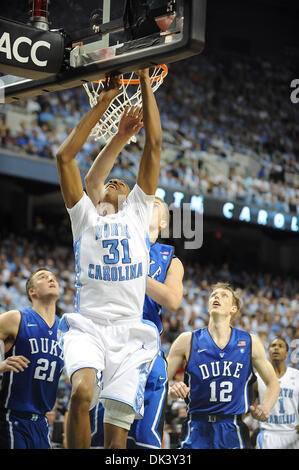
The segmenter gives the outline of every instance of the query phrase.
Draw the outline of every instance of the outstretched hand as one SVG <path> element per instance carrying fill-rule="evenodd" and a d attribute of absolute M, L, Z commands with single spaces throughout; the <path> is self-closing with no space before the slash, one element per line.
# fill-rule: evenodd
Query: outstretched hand
<path fill-rule="evenodd" d="M 143 121 L 142 123 L 143 116 L 141 108 L 136 106 L 126 106 L 123 114 L 120 120 L 118 130 L 118 134 L 126 136 L 128 139 L 139 132 L 143 126 Z"/>
<path fill-rule="evenodd" d="M 112 100 L 118 96 L 119 92 L 120 83 L 121 75 L 109 75 L 111 76 L 107 77 L 105 81 L 104 88 L 102 91 L 99 96 L 98 103 L 100 102 L 107 101 L 111 102 Z"/>

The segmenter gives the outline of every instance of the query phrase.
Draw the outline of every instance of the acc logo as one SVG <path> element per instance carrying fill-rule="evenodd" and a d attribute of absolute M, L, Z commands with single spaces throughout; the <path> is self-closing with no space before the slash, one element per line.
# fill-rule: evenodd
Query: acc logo
<path fill-rule="evenodd" d="M 30 57 L 33 63 L 37 66 L 42 67 L 46 67 L 48 60 L 39 60 L 37 57 L 37 50 L 42 47 L 50 49 L 51 45 L 48 41 L 36 41 L 33 45 L 31 39 L 25 36 L 20 36 L 11 44 L 10 34 L 8 32 L 4 32 L 0 39 L 0 53 L 5 53 L 7 59 L 12 60 L 12 57 L 19 62 L 23 63 L 27 63 L 29 60 L 29 55 L 25 56 L 21 56 L 19 52 L 19 48 L 22 43 L 27 43 L 30 47 Z"/>

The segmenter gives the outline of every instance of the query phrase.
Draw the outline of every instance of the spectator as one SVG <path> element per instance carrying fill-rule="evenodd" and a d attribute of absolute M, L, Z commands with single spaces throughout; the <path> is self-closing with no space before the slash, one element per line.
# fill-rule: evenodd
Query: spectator
<path fill-rule="evenodd" d="M 297 353 L 299 337 L 299 284 L 297 279 L 289 278 L 287 282 L 283 278 L 265 273 L 244 271 L 238 270 L 226 264 L 220 266 L 193 264 L 186 262 L 185 267 L 184 292 L 184 300 L 181 307 L 175 312 L 166 312 L 163 321 L 164 332 L 161 339 L 163 353 L 167 355 L 170 347 L 175 338 L 183 331 L 191 331 L 207 324 L 207 295 L 211 286 L 221 275 L 223 279 L 235 279 L 242 302 L 242 314 L 236 318 L 234 326 L 246 329 L 249 333 L 255 332 L 260 336 L 266 348 L 276 335 L 281 333 L 289 345 L 290 349 L 288 360 L 292 367 L 299 368 L 299 358 Z M 65 236 L 66 230 L 58 231 L 55 227 L 51 229 L 39 218 L 36 222 L 34 231 L 29 237 L 10 234 L 2 237 L 0 243 L 0 313 L 10 310 L 19 302 L 23 302 L 24 281 L 30 272 L 40 266 L 45 265 L 53 271 L 59 273 L 59 281 L 61 292 L 61 302 L 57 308 L 57 313 L 72 310 L 73 296 L 74 292 L 72 287 L 75 277 L 75 272 L 71 247 L 71 239 L 66 243 Z M 171 439 L 171 446 L 175 446 L 179 433 L 178 424 L 172 428 Z M 172 419 L 166 423 L 171 426 L 171 421 L 177 416 L 178 410 L 172 411 Z M 52 244 L 45 241 L 45 233 L 52 238 Z M 67 391 L 67 387 L 63 379 L 60 386 Z"/>
<path fill-rule="evenodd" d="M 199 189 L 201 193 L 218 198 L 226 198 L 274 210 L 299 214 L 299 187 L 293 175 L 298 174 L 299 164 L 296 154 L 298 148 L 295 137 L 296 131 L 296 110 L 284 99 L 281 67 L 258 58 L 239 57 L 222 52 L 219 56 L 215 53 L 200 57 L 200 63 L 197 57 L 188 60 L 189 76 L 185 76 L 185 67 L 182 61 L 170 65 L 174 80 L 164 82 L 157 92 L 164 126 L 164 143 L 160 179 L 160 185 L 177 190 L 184 188 L 192 192 Z M 12 149 L 21 147 L 23 152 L 49 159 L 56 153 L 58 141 L 64 140 L 64 136 L 58 136 L 55 127 L 67 135 L 71 126 L 89 106 L 87 98 L 79 87 L 30 99 L 25 106 L 37 116 L 38 126 L 35 121 L 30 125 L 22 123 L 18 129 L 2 129 L 1 136 L 2 147 Z M 119 158 L 120 165 L 114 169 L 114 176 L 136 178 L 136 153 L 144 137 L 139 135 L 136 143 L 127 147 Z M 90 167 L 90 156 L 99 144 L 89 141 L 78 157 L 78 163 L 84 172 Z M 185 86 L 183 91 L 179 85 L 183 75 Z M 6 106 L 5 112 L 9 114 L 14 104 Z M 283 70 L 287 70 L 292 66 L 286 62 Z M 232 85 L 238 92 L 237 97 L 232 91 Z M 266 85 L 271 78 L 271 89 Z M 272 94 L 277 98 L 273 103 Z"/>

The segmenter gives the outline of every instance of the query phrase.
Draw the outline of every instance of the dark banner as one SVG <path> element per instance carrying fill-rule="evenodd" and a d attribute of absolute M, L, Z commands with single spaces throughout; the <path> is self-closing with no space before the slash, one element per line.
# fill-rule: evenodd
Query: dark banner
<path fill-rule="evenodd" d="M 245 203 L 228 200 L 223 200 L 173 189 L 157 187 L 156 195 L 166 202 L 171 211 L 176 208 L 181 209 L 185 209 L 198 212 L 205 217 L 215 217 L 229 221 L 239 222 L 243 224 L 252 224 L 262 227 L 298 233 L 299 231 L 299 215 L 284 212 L 263 207 L 252 206 Z M 59 182 L 55 162 L 42 158 L 38 158 L 31 156 L 16 156 L 0 152 L 0 173 L 7 175 L 28 179 L 50 183 L 58 186 Z M 125 179 L 129 186 L 132 188 L 136 180 Z M 82 171 L 81 174 L 83 181 L 87 171 Z"/>
<path fill-rule="evenodd" d="M 244 223 L 257 225 L 285 231 L 299 232 L 299 216 L 294 214 L 287 213 L 277 210 L 253 206 L 247 204 L 242 202 L 237 202 L 229 200 L 221 200 L 200 195 L 193 195 L 187 192 L 166 190 L 162 188 L 158 188 L 156 195 L 162 199 L 168 204 L 169 208 L 174 207 L 183 208 L 185 204 L 189 205 L 191 210 L 200 212 L 205 216 L 223 218 L 227 220 L 236 221 Z"/>
<path fill-rule="evenodd" d="M 61 33 L 41 30 L 28 25 L 13 21 L 4 18 L 0 18 L 0 69 L 1 73 L 8 74 L 35 79 L 42 79 L 59 72 L 63 61 L 64 51 L 64 39 Z"/>

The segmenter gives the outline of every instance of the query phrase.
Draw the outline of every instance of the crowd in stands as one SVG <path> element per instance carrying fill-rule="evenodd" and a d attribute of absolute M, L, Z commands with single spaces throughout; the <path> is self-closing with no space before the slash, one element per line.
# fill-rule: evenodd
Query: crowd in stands
<path fill-rule="evenodd" d="M 299 129 L 298 110 L 284 90 L 292 74 L 291 69 L 262 59 L 236 56 L 228 54 L 217 55 L 213 52 L 169 65 L 169 75 L 156 93 L 163 127 L 163 149 L 159 184 L 170 189 L 184 189 L 193 193 L 207 195 L 217 198 L 234 200 L 274 210 L 299 214 L 299 145 L 297 137 Z M 38 156 L 53 159 L 60 144 L 90 107 L 84 88 L 79 87 L 28 99 L 22 106 L 10 104 L 2 107 L 2 121 L 0 125 L 1 148 Z M 144 136 L 141 131 L 136 143 L 129 144 L 122 153 L 114 170 L 114 176 L 135 179 Z M 76 158 L 83 171 L 87 171 L 104 142 L 88 140 Z M 24 120 L 17 125 L 8 125 L 7 115 L 17 107 L 17 113 L 24 113 Z"/>
<path fill-rule="evenodd" d="M 235 320 L 234 325 L 259 336 L 267 348 L 273 337 L 280 336 L 285 338 L 289 346 L 288 364 L 299 369 L 299 282 L 297 278 L 274 276 L 270 273 L 239 271 L 231 270 L 228 264 L 220 266 L 186 262 L 183 259 L 185 272 L 184 281 L 184 295 L 182 305 L 175 311 L 166 311 L 163 318 L 164 332 L 161 339 L 163 349 L 166 356 L 172 343 L 181 332 L 193 330 L 208 325 L 208 296 L 214 283 L 220 281 L 231 282 L 237 290 L 242 302 L 241 314 Z M 69 245 L 57 243 L 57 235 L 49 242 L 49 229 L 39 223 L 38 230 L 29 236 L 10 233 L 2 237 L 0 244 L 0 314 L 8 310 L 24 308 L 31 305 L 25 294 L 25 283 L 31 272 L 39 267 L 44 266 L 56 273 L 60 284 L 60 298 L 57 305 L 57 313 L 60 317 L 63 312 L 72 312 L 74 309 L 73 302 L 75 277 L 73 252 L 71 242 Z M 183 420 L 186 415 L 186 407 L 183 400 L 169 400 L 166 413 L 166 445 L 174 447 L 177 441 Z M 60 384 L 57 403 L 56 420 L 62 428 L 63 414 L 66 408 L 70 391 L 70 383 L 64 375 Z M 178 369 L 176 380 L 183 378 L 183 369 Z M 47 232 L 48 238 L 44 237 Z"/>
<path fill-rule="evenodd" d="M 169 66 L 169 75 L 156 93 L 163 129 L 163 143 L 159 185 L 173 190 L 183 190 L 220 199 L 228 199 L 277 211 L 299 214 L 299 122 L 298 106 L 291 103 L 289 83 L 296 75 L 289 64 L 283 65 L 262 59 L 222 53 L 204 53 L 186 61 L 180 61 Z M 266 273 L 232 269 L 227 263 L 221 266 L 184 262 L 185 269 L 183 303 L 177 311 L 166 311 L 163 318 L 164 331 L 161 338 L 163 351 L 167 355 L 171 345 L 180 333 L 206 326 L 208 322 L 208 297 L 212 285 L 219 281 L 230 281 L 238 291 L 242 304 L 241 310 L 233 325 L 260 336 L 266 348 L 275 336 L 284 337 L 289 346 L 288 364 L 299 369 L 299 279 Z M 83 88 L 79 87 L 31 98 L 21 103 L 2 105 L 0 112 L 0 152 L 9 151 L 53 160 L 60 145 L 80 119 L 90 108 L 87 96 Z M 72 312 L 75 280 L 73 252 L 70 245 L 52 243 L 50 230 L 40 225 L 32 236 L 8 234 L 0 239 L 0 314 L 8 310 L 24 308 L 31 305 L 25 294 L 26 280 L 32 271 L 42 265 L 52 270 L 58 275 L 61 295 L 57 305 L 57 314 Z M 127 179 L 136 179 L 144 135 L 141 130 L 136 142 L 127 145 L 119 157 L 111 175 Z M 183 400 L 169 400 L 166 411 L 165 438 L 164 448 L 175 447 L 186 415 L 186 407 Z M 70 391 L 70 384 L 66 376 L 62 376 L 57 399 L 57 409 L 49 417 L 55 435 L 54 422 L 62 423 Z M 105 142 L 88 140 L 76 158 L 82 172 L 87 171 Z M 177 371 L 176 380 L 183 379 L 183 368 Z M 53 235 L 52 240 L 57 240 L 57 226 Z"/>

